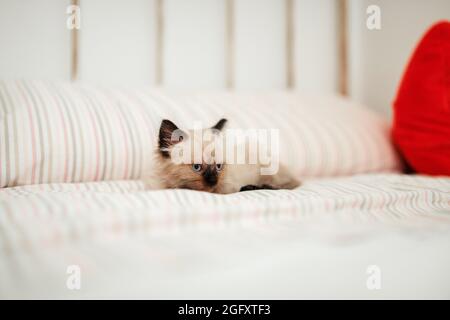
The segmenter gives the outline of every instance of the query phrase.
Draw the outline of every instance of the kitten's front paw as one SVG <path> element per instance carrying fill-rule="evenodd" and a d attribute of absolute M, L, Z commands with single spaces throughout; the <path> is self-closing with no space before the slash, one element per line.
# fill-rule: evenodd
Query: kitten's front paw
<path fill-rule="evenodd" d="M 247 185 L 242 187 L 241 187 L 239 192 L 248 191 L 256 190 L 259 188 L 255 185 Z"/>
<path fill-rule="evenodd" d="M 247 185 L 240 188 L 240 192 L 246 191 L 259 190 L 266 189 L 273 190 L 277 189 L 270 185 L 264 184 L 259 186 L 255 185 Z"/>

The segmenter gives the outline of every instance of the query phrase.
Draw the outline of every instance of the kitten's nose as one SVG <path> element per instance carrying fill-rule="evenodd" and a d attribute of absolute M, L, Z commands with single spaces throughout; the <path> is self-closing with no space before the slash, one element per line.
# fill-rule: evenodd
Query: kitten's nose
<path fill-rule="evenodd" d="M 209 166 L 208 166 L 203 175 L 204 181 L 210 186 L 212 186 L 216 185 L 218 181 L 217 172 L 216 172 Z"/>

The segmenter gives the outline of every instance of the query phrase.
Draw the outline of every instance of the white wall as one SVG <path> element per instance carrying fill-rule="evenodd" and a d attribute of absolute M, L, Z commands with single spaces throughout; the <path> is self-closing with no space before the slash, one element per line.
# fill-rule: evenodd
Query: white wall
<path fill-rule="evenodd" d="M 0 0 L 0 78 L 39 78 L 65 80 L 70 79 L 70 34 L 66 27 L 66 8 L 69 1 L 61 0 Z"/>
<path fill-rule="evenodd" d="M 336 11 L 337 7 L 337 1 L 333 0 L 297 0 L 295 16 L 296 20 L 295 41 L 296 45 L 295 49 L 296 53 L 296 80 L 297 88 L 301 90 L 315 93 L 326 92 L 336 92 L 338 89 L 338 63 L 339 59 L 337 53 L 338 40 L 337 33 L 337 27 L 338 23 Z"/>
<path fill-rule="evenodd" d="M 80 0 L 81 16 L 81 22 L 79 48 L 79 80 L 102 84 L 121 85 L 138 85 L 154 83 L 155 66 L 154 61 L 154 38 L 155 24 L 152 15 L 154 8 L 154 0 Z"/>
<path fill-rule="evenodd" d="M 235 82 L 237 88 L 246 89 L 285 88 L 285 40 L 284 36 L 285 32 L 285 26 L 284 21 L 285 15 L 285 11 L 284 1 L 270 0 L 242 0 L 240 1 L 235 1 L 236 54 L 235 53 L 236 60 L 235 71 L 236 77 Z"/>
<path fill-rule="evenodd" d="M 164 44 L 163 84 L 168 87 L 185 88 L 203 88 L 207 89 L 224 87 L 225 83 L 224 69 L 225 53 L 225 1 L 212 0 L 165 0 L 164 14 L 165 18 Z"/>
<path fill-rule="evenodd" d="M 373 108 L 386 114 L 391 114 L 391 107 L 400 80 L 408 60 L 420 38 L 431 24 L 442 19 L 450 20 L 450 0 L 350 0 L 350 37 L 351 41 L 350 48 L 350 93 L 353 98 L 368 105 Z M 372 4 L 378 5 L 381 10 L 381 30 L 370 31 L 366 27 L 366 7 Z"/>
<path fill-rule="evenodd" d="M 388 113 L 403 69 L 410 54 L 420 36 L 431 23 L 440 19 L 450 19 L 450 0 L 349 0 L 350 93 L 352 97 L 384 113 Z M 155 0 L 81 0 L 81 24 L 79 48 L 79 80 L 96 84 L 134 86 L 155 84 Z M 40 78 L 62 80 L 70 80 L 70 32 L 66 27 L 66 10 L 69 0 L 0 0 L 0 79 L 21 78 Z M 180 88 L 225 88 L 225 0 L 164 0 L 164 53 L 163 58 L 164 86 Z M 235 0 L 235 88 L 245 90 L 283 89 L 286 85 L 285 0 Z M 337 46 L 337 0 L 295 0 L 295 67 L 296 89 L 318 93 L 337 92 L 338 65 Z M 382 31 L 369 31 L 366 27 L 366 7 L 371 4 L 380 5 L 382 12 Z"/>

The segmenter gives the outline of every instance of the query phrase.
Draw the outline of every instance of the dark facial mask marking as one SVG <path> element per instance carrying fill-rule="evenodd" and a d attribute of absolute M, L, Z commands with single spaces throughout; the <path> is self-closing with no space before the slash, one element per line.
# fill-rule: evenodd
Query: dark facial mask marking
<path fill-rule="evenodd" d="M 215 166 L 208 165 L 206 169 L 203 174 L 203 178 L 206 184 L 210 186 L 213 186 L 217 184 L 218 180 L 218 175 L 216 169 L 215 171 Z"/>

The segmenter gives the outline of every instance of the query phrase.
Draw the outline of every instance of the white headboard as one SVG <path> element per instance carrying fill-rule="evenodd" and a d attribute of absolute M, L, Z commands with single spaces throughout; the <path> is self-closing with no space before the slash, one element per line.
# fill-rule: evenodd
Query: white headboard
<path fill-rule="evenodd" d="M 346 48 L 345 41 L 345 0 L 112 0 L 0 0 L 0 39 L 3 47 L 0 53 L 0 69 L 2 78 L 43 78 L 63 80 L 71 79 L 101 84 L 128 85 L 157 85 L 179 88 L 279 89 L 294 88 L 323 92 L 346 92 Z M 81 29 L 68 30 L 66 26 L 67 15 L 66 10 L 69 4 L 79 5 L 81 15 Z"/>
<path fill-rule="evenodd" d="M 237 89 L 279 89 L 292 88 L 315 93 L 348 93 L 352 98 L 382 112 L 388 113 L 406 63 L 419 38 L 431 24 L 441 19 L 450 20 L 450 0 L 127 0 L 77 0 L 81 10 L 81 30 L 69 31 L 66 26 L 67 15 L 66 10 L 73 0 L 0 0 L 0 79 L 23 78 L 42 78 L 67 81 L 74 77 L 79 81 L 105 85 L 144 86 L 161 85 L 165 87 L 213 89 L 230 88 Z M 367 7 L 375 4 L 381 8 L 382 30 L 366 29 Z"/>

